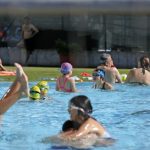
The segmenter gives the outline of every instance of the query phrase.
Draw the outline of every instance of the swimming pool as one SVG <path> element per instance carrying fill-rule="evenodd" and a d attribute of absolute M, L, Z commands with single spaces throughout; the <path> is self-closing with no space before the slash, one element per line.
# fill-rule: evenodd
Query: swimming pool
<path fill-rule="evenodd" d="M 94 89 L 91 89 L 92 83 L 88 82 L 77 83 L 77 87 L 80 91 L 80 93 L 67 93 L 59 92 L 55 91 L 55 83 L 49 83 L 51 88 L 48 94 L 48 99 L 37 102 L 35 101 L 31 101 L 26 98 L 19 100 L 12 108 L 7 111 L 3 117 L 0 128 L 0 150 L 51 150 L 51 144 L 46 144 L 41 142 L 43 138 L 56 134 L 61 130 L 61 127 L 64 121 L 68 119 L 69 117 L 67 110 L 68 102 L 73 96 L 80 94 L 86 95 L 91 99 L 93 106 L 94 111 L 93 116 L 103 124 L 114 138 L 116 139 L 116 143 L 111 146 L 107 147 L 94 148 L 91 150 L 99 150 L 97 149 L 106 150 L 149 150 L 150 148 L 150 86 L 129 85 L 125 84 L 115 84 L 115 91 L 106 91 Z M 8 82 L 1 82 L 0 85 L 1 89 L 0 94 L 1 97 L 11 83 Z M 35 83 L 31 81 L 30 86 L 34 85 Z"/>

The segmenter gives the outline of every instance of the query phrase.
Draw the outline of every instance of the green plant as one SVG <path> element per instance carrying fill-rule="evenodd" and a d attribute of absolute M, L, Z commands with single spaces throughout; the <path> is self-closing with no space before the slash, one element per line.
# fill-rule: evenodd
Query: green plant
<path fill-rule="evenodd" d="M 62 55 L 60 54 L 64 55 L 68 55 L 69 53 L 69 49 L 68 44 L 60 39 L 59 38 L 56 42 L 56 49 L 58 53 L 58 54 Z"/>
<path fill-rule="evenodd" d="M 81 46 L 79 44 L 75 43 L 70 43 L 72 44 L 68 44 L 70 45 L 68 46 L 70 51 L 73 52 L 77 51 L 81 52 L 82 50 Z"/>

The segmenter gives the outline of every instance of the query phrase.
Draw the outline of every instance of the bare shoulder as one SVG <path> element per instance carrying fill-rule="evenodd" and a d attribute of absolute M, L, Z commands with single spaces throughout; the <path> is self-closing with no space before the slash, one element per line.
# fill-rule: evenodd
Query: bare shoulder
<path fill-rule="evenodd" d="M 130 70 L 129 73 L 138 73 L 142 72 L 142 68 L 134 68 Z"/>

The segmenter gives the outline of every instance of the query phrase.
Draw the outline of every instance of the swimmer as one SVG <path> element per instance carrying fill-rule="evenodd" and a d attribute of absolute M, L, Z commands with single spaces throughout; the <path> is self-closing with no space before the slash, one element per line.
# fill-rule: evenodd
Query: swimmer
<path fill-rule="evenodd" d="M 137 83 L 141 84 L 150 85 L 150 61 L 148 57 L 146 56 L 144 56 L 140 58 L 140 67 L 138 68 L 131 69 L 128 74 L 125 82 L 128 83 Z"/>
<path fill-rule="evenodd" d="M 16 67 L 16 78 L 14 82 L 12 84 L 8 90 L 4 95 L 0 101 L 0 115 L 3 115 L 16 101 L 23 97 L 28 97 L 29 95 L 28 76 L 27 78 L 27 76 L 23 70 L 22 66 L 20 64 L 16 63 L 14 64 Z"/>
<path fill-rule="evenodd" d="M 40 81 L 37 85 L 40 89 L 41 93 L 41 97 L 45 97 L 47 95 L 49 88 L 49 86 L 47 81 Z"/>
<path fill-rule="evenodd" d="M 37 83 L 38 84 L 30 88 L 30 99 L 32 100 L 36 100 L 45 99 L 49 89 L 48 82 L 46 81 L 39 81 L 41 82 Z"/>
<path fill-rule="evenodd" d="M 79 141 L 77 142 L 85 141 L 87 142 L 86 143 L 82 143 L 82 147 L 86 146 L 84 144 L 88 143 L 88 142 L 92 144 L 92 145 L 96 144 L 97 139 L 100 138 L 111 138 L 111 137 L 104 127 L 103 127 L 101 123 L 96 120 L 95 118 L 91 117 L 91 114 L 93 110 L 91 103 L 87 96 L 81 95 L 80 95 L 72 98 L 69 102 L 68 111 L 70 115 L 70 120 L 64 123 L 63 125 L 63 129 L 59 136 L 59 138 L 63 141 L 67 141 L 69 145 L 70 144 L 72 143 L 74 146 L 77 147 L 77 145 L 75 146 L 73 143 Z M 93 142 L 93 137 L 95 137 L 94 140 Z M 87 137 L 87 139 L 85 138 Z M 87 141 L 85 140 L 89 140 Z"/>
<path fill-rule="evenodd" d="M 101 70 L 95 69 L 93 73 L 92 74 L 94 83 L 95 81 L 93 88 L 98 89 L 112 90 L 113 88 L 113 86 L 109 83 L 104 80 L 105 74 L 104 70 L 99 69 Z"/>
<path fill-rule="evenodd" d="M 29 96 L 31 100 L 40 100 L 41 98 L 41 92 L 39 87 L 38 86 L 34 86 L 30 88 L 30 96 Z"/>
<path fill-rule="evenodd" d="M 113 84 L 117 82 L 118 83 L 122 83 L 121 76 L 118 70 L 114 65 L 113 60 L 110 54 L 104 53 L 103 53 L 100 59 L 101 59 L 101 63 L 97 68 L 97 69 L 101 69 L 105 71 L 105 78 L 104 78 L 106 82 L 111 83 L 109 84 Z"/>
<path fill-rule="evenodd" d="M 67 62 L 63 63 L 62 63 L 60 71 L 62 74 L 62 76 L 58 77 L 56 83 L 56 89 L 57 91 L 70 92 L 77 92 L 77 91 L 74 79 L 71 78 L 72 73 L 72 69 L 73 69 L 71 64 Z"/>

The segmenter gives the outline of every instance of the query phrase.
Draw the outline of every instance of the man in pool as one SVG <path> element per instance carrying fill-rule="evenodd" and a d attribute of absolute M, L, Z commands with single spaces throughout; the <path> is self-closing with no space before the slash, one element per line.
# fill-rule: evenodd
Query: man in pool
<path fill-rule="evenodd" d="M 99 69 L 103 69 L 105 72 L 105 78 L 104 78 L 106 82 L 111 83 L 109 84 L 113 84 L 117 82 L 120 83 L 122 83 L 121 76 L 117 68 L 114 66 L 112 58 L 110 54 L 104 53 L 103 53 L 100 59 L 101 59 L 101 64 L 96 68 Z"/>
<path fill-rule="evenodd" d="M 29 95 L 28 81 L 28 77 L 27 76 L 23 70 L 22 66 L 20 64 L 16 63 L 15 62 L 16 70 L 16 78 L 14 82 L 12 84 L 8 90 L 4 95 L 0 101 L 0 115 L 3 115 L 16 101 L 23 97 L 28 97 Z"/>

